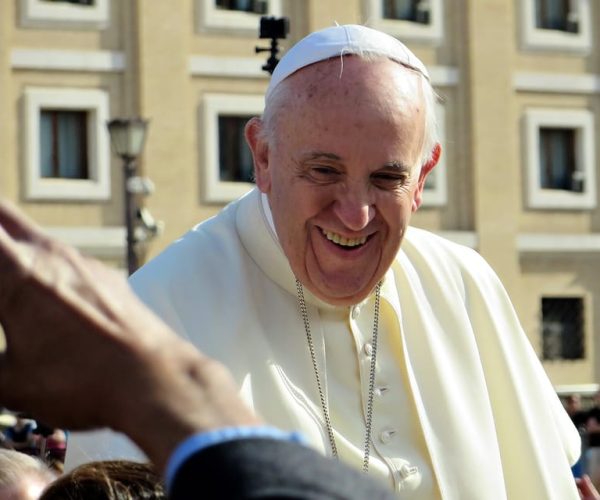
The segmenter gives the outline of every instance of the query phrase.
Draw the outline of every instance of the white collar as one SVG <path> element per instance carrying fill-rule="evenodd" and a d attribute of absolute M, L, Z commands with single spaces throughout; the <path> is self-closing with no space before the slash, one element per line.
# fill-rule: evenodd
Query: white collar
<path fill-rule="evenodd" d="M 274 224 L 274 222 L 267 195 L 261 192 L 261 200 L 263 211 L 269 226 L 274 237 L 278 242 L 278 236 Z"/>

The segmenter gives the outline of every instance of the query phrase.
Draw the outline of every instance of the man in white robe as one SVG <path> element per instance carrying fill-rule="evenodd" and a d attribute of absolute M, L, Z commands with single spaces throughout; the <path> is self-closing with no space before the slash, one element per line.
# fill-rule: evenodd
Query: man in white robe
<path fill-rule="evenodd" d="M 434 96 L 424 65 L 400 42 L 382 33 L 359 26 L 339 26 L 311 34 L 287 52 L 275 72 L 267 92 L 264 116 L 250 120 L 245 132 L 254 157 L 257 189 L 192 230 L 133 276 L 131 282 L 138 295 L 178 333 L 230 368 L 240 385 L 243 397 L 266 421 L 285 430 L 301 430 L 313 446 L 367 471 L 396 489 L 401 499 L 579 499 L 569 467 L 579 457 L 579 438 L 525 336 L 501 283 L 478 253 L 408 226 L 411 214 L 419 208 L 425 179 L 440 157 L 433 115 Z M 112 437 L 76 436 L 69 444 L 68 463 L 130 453 Z"/>

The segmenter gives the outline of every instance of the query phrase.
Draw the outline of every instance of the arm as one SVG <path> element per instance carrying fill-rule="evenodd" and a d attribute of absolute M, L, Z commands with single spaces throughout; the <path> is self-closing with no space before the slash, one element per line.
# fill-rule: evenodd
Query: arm
<path fill-rule="evenodd" d="M 237 388 L 226 369 L 179 338 L 139 302 L 119 273 L 83 257 L 77 252 L 48 238 L 36 227 L 13 209 L 0 203 L 0 274 L 2 281 L 0 292 L 0 322 L 5 330 L 7 349 L 0 360 L 0 397 L 3 404 L 16 409 L 29 411 L 48 423 L 73 429 L 85 429 L 105 425 L 128 434 L 160 468 L 164 467 L 170 453 L 178 443 L 193 433 L 228 426 L 255 425 L 261 422 L 243 403 L 237 394 Z"/>
<path fill-rule="evenodd" d="M 27 411 L 51 425 L 73 429 L 85 429 L 107 426 L 126 434 L 137 443 L 160 470 L 164 470 L 173 452 L 198 434 L 230 428 L 254 428 L 263 422 L 243 403 L 231 375 L 221 364 L 205 356 L 175 334 L 138 301 L 121 275 L 50 239 L 14 209 L 0 201 L 0 323 L 5 331 L 7 350 L 0 355 L 0 403 L 12 408 Z M 189 498 L 190 491 L 201 490 L 206 498 L 323 498 L 394 498 L 392 494 L 360 473 L 299 444 L 283 440 L 252 437 L 218 443 L 187 455 L 173 473 L 171 498 Z"/>

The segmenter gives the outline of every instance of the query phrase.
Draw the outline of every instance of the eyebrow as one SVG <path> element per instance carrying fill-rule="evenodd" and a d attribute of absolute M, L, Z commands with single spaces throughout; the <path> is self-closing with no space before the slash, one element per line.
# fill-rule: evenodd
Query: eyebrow
<path fill-rule="evenodd" d="M 315 152 L 310 152 L 305 155 L 301 158 L 305 161 L 315 160 L 322 159 L 326 159 L 339 161 L 343 158 L 333 153 L 330 153 L 318 151 L 313 151 Z"/>
<path fill-rule="evenodd" d="M 396 162 L 392 162 L 384 164 L 381 168 L 382 169 L 396 170 L 400 172 L 410 172 L 412 168 L 408 165 L 402 162 L 394 161 Z"/>
<path fill-rule="evenodd" d="M 344 159 L 337 154 L 319 151 L 314 151 L 302 156 L 302 161 L 309 161 L 313 160 L 326 159 L 338 161 L 342 161 Z M 383 164 L 379 170 L 394 170 L 400 172 L 411 172 L 411 167 L 405 163 L 400 161 L 394 161 Z"/>

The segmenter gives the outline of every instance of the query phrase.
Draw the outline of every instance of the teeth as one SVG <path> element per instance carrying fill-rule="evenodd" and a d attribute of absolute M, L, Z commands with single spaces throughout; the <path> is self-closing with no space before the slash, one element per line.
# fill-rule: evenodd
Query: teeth
<path fill-rule="evenodd" d="M 323 235 L 329 240 L 341 246 L 352 247 L 361 245 L 365 243 L 368 237 L 354 238 L 347 238 L 343 237 L 338 234 L 322 229 Z"/>

